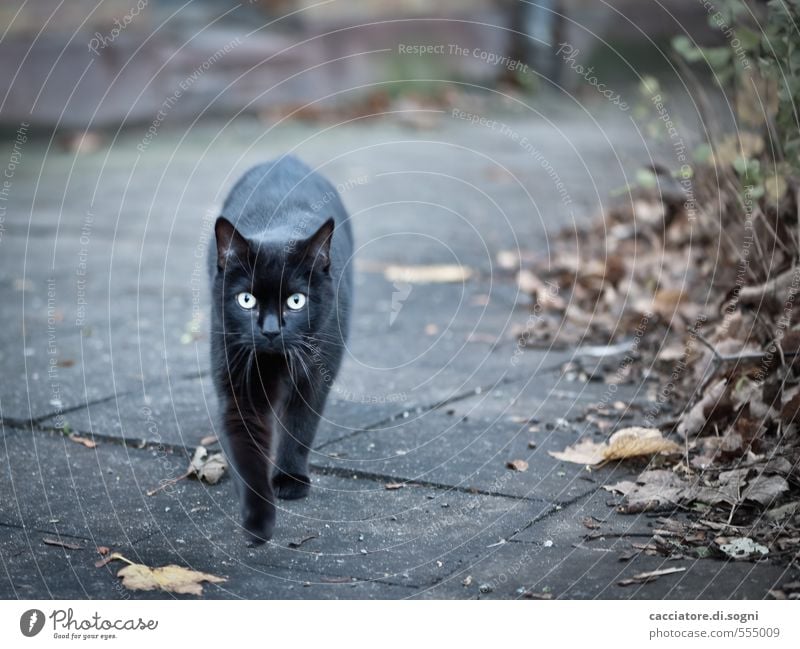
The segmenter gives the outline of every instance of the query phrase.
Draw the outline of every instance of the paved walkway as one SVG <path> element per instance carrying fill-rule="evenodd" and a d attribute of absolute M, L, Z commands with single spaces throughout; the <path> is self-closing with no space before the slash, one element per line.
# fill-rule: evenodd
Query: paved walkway
<path fill-rule="evenodd" d="M 641 554 L 622 562 L 634 542 L 647 541 L 656 518 L 615 515 L 616 498 L 600 485 L 635 475 L 641 466 L 608 467 L 594 472 L 555 461 L 547 451 L 563 449 L 591 426 L 584 417 L 587 406 L 610 397 L 604 382 L 571 380 L 560 369 L 576 350 L 540 348 L 518 352 L 512 331 L 526 323 L 530 306 L 517 292 L 513 274 L 494 265 L 498 251 L 520 247 L 530 254 L 549 255 L 547 234 L 597 214 L 609 194 L 649 155 L 627 116 L 608 111 L 601 128 L 584 114 L 560 110 L 542 115 L 485 111 L 500 123 L 479 125 L 448 113 L 436 116 L 430 131 L 392 120 L 330 128 L 291 124 L 269 131 L 253 119 L 201 124 L 189 136 L 165 129 L 137 151 L 143 133 L 125 131 L 109 148 L 76 157 L 33 139 L 25 144 L 11 181 L 0 244 L 2 318 L 0 400 L 0 597 L 158 597 L 164 594 L 127 592 L 115 577 L 119 563 L 96 569 L 94 546 L 105 546 L 150 566 L 174 563 L 227 577 L 227 583 L 206 587 L 206 597 L 323 598 L 517 598 L 525 593 L 558 598 L 762 597 L 786 576 L 779 565 L 665 559 Z M 216 210 L 227 189 L 247 166 L 291 149 L 339 184 L 358 233 L 357 300 L 349 355 L 324 417 L 313 458 L 313 491 L 306 501 L 281 503 L 274 541 L 256 550 L 246 548 L 239 532 L 232 484 L 229 478 L 214 486 L 188 479 L 148 497 L 147 492 L 184 471 L 192 451 L 214 428 L 214 401 L 208 378 L 204 250 Z M 472 272 L 466 282 L 415 284 L 387 280 L 386 265 L 461 264 Z M 635 573 L 678 565 L 687 570 L 645 585 L 622 587 L 616 582 Z M 612 398 L 646 404 L 652 385 L 622 385 Z M 94 449 L 68 438 L 66 431 L 97 442 Z M 508 461 L 527 460 L 527 472 L 511 471 Z M 600 522 L 594 531 L 583 525 L 588 516 Z M 53 537 L 79 549 L 46 544 Z M 635 408 L 620 423 L 636 424 Z"/>

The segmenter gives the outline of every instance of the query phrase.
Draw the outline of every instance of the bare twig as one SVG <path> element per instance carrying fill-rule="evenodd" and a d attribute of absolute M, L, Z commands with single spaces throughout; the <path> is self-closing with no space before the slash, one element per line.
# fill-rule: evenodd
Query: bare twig
<path fill-rule="evenodd" d="M 726 362 L 731 362 L 757 360 L 761 360 L 764 356 L 764 352 L 745 352 L 737 354 L 723 354 L 719 352 L 713 344 L 695 329 L 689 329 L 690 333 L 696 336 L 699 341 L 712 352 L 717 366 Z"/>
<path fill-rule="evenodd" d="M 740 302 L 747 305 L 760 304 L 767 296 L 773 296 L 781 302 L 786 301 L 793 287 L 797 291 L 797 280 L 794 279 L 799 272 L 797 267 L 793 267 L 762 284 L 756 286 L 744 287 L 740 291 L 739 296 Z"/>

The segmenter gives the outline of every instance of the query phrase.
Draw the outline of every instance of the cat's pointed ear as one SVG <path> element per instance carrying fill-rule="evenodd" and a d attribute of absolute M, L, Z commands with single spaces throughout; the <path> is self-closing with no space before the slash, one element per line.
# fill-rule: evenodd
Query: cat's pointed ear
<path fill-rule="evenodd" d="M 221 215 L 217 220 L 215 226 L 215 230 L 217 249 L 217 266 L 219 270 L 224 270 L 229 262 L 234 258 L 238 259 L 242 264 L 246 264 L 248 260 L 250 249 L 248 242 L 238 231 L 232 223 Z"/>
<path fill-rule="evenodd" d="M 305 258 L 312 260 L 314 267 L 319 267 L 326 272 L 330 269 L 330 250 L 334 227 L 334 219 L 331 217 L 312 235 L 304 242 L 305 254 Z"/>

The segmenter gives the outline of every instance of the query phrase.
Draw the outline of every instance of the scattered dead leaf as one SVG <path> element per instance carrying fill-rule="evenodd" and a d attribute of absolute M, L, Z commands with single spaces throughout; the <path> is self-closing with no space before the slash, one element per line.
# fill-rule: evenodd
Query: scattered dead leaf
<path fill-rule="evenodd" d="M 547 452 L 553 457 L 562 461 L 586 465 L 593 465 L 598 464 L 604 460 L 604 452 L 607 447 L 605 443 L 598 443 L 589 438 L 585 438 L 576 444 L 568 447 L 561 452 L 553 451 Z"/>
<path fill-rule="evenodd" d="M 560 460 L 579 464 L 594 465 L 609 461 L 640 457 L 646 457 L 662 453 L 667 454 L 681 452 L 681 447 L 673 441 L 664 439 L 658 429 L 635 427 L 630 427 L 618 431 L 610 437 L 608 443 L 599 443 L 587 438 L 561 452 L 549 452 L 550 455 Z"/>
<path fill-rule="evenodd" d="M 226 582 L 226 578 L 219 577 L 212 574 L 200 572 L 172 564 L 160 567 L 152 568 L 143 564 L 134 563 L 118 553 L 114 553 L 108 557 L 112 560 L 121 560 L 128 564 L 116 574 L 122 579 L 122 585 L 131 590 L 141 590 L 145 591 L 158 590 L 181 594 L 203 595 L 203 582 L 218 584 Z"/>
<path fill-rule="evenodd" d="M 786 480 L 782 477 L 778 475 L 773 475 L 765 477 L 761 475 L 750 481 L 748 486 L 743 495 L 743 500 L 748 500 L 757 502 L 763 506 L 770 506 L 784 493 L 789 490 L 789 486 Z"/>
<path fill-rule="evenodd" d="M 553 593 L 541 592 L 526 591 L 522 594 L 525 599 L 543 600 L 549 600 L 553 599 Z"/>
<path fill-rule="evenodd" d="M 521 472 L 527 471 L 529 467 L 528 462 L 524 460 L 520 459 L 516 459 L 506 463 L 506 467 L 514 471 Z"/>
<path fill-rule="evenodd" d="M 690 437 L 699 433 L 706 424 L 707 418 L 719 401 L 724 393 L 727 383 L 727 379 L 721 379 L 708 389 L 705 392 L 703 396 L 689 411 L 682 419 L 677 428 L 677 432 L 684 437 Z"/>
<path fill-rule="evenodd" d="M 227 463 L 223 455 L 220 453 L 209 454 L 207 449 L 203 446 L 199 446 L 195 451 L 189 470 L 190 474 L 212 485 L 217 484 L 223 476 L 227 468 Z"/>
<path fill-rule="evenodd" d="M 67 438 L 74 442 L 82 445 L 88 448 L 92 449 L 96 448 L 97 444 L 94 440 L 86 437 L 80 436 L 76 434 L 70 434 Z"/>
<path fill-rule="evenodd" d="M 223 476 L 228 466 L 224 456 L 220 453 L 209 454 L 207 449 L 203 446 L 198 446 L 195 451 L 189 466 L 186 472 L 177 477 L 165 480 L 157 487 L 147 491 L 147 496 L 152 496 L 186 478 L 193 476 L 212 485 L 217 484 Z"/>
<path fill-rule="evenodd" d="M 610 437 L 608 447 L 603 454 L 605 460 L 613 460 L 655 455 L 661 453 L 667 454 L 672 453 L 680 453 L 683 449 L 673 441 L 664 439 L 658 429 L 637 427 L 633 427 L 619 430 Z"/>

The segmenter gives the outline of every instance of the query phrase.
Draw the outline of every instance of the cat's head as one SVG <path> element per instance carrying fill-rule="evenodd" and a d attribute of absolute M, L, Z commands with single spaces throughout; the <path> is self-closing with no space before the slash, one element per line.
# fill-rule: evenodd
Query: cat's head
<path fill-rule="evenodd" d="M 225 338 L 228 343 L 251 346 L 259 353 L 286 354 L 288 349 L 300 346 L 314 337 L 335 307 L 335 289 L 331 273 L 331 243 L 335 221 L 331 217 L 310 236 L 298 238 L 296 233 L 273 233 L 266 238 L 250 239 L 242 235 L 229 220 L 221 216 L 216 220 L 217 273 L 214 281 L 215 297 L 220 307 Z"/>

